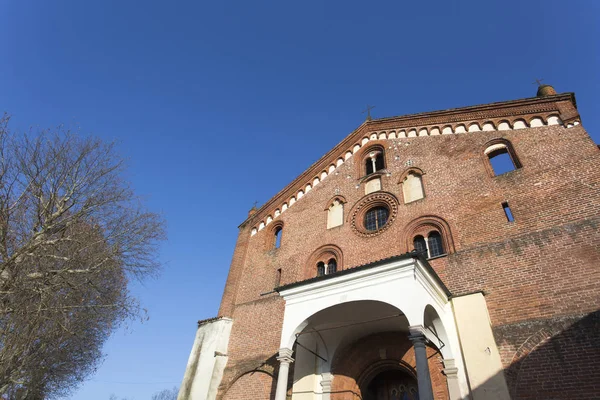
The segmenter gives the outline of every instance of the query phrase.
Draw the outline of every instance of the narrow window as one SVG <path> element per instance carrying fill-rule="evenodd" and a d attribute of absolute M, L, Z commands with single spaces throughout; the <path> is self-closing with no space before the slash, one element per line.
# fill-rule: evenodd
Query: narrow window
<path fill-rule="evenodd" d="M 319 262 L 317 265 L 317 276 L 321 276 L 325 275 L 325 266 L 323 262 Z"/>
<path fill-rule="evenodd" d="M 426 243 L 424 237 L 419 235 L 414 238 L 413 245 L 414 243 L 414 248 L 418 253 L 422 253 L 426 255 L 427 257 L 427 250 Z"/>
<path fill-rule="evenodd" d="M 374 172 L 374 164 L 371 158 L 367 158 L 365 161 L 366 173 L 366 175 L 368 175 Z"/>
<path fill-rule="evenodd" d="M 436 257 L 445 254 L 443 247 L 441 234 L 436 231 L 429 233 L 428 239 L 428 243 L 429 254 L 430 258 Z"/>
<path fill-rule="evenodd" d="M 275 287 L 279 287 L 281 283 L 281 280 L 282 270 L 280 267 L 276 272 L 276 278 Z"/>
<path fill-rule="evenodd" d="M 375 164 L 375 171 L 379 171 L 384 169 L 384 164 L 383 153 L 378 153 L 376 157 Z"/>
<path fill-rule="evenodd" d="M 280 228 L 279 226 L 275 231 L 275 243 L 274 248 L 279 248 L 281 244 L 282 230 L 281 226 Z"/>
<path fill-rule="evenodd" d="M 335 259 L 330 259 L 327 266 L 327 274 L 331 274 L 336 272 L 337 270 L 337 263 Z"/>
<path fill-rule="evenodd" d="M 508 202 L 503 202 L 502 205 L 508 222 L 513 222 L 514 220 L 514 218 L 511 210 L 509 206 Z"/>

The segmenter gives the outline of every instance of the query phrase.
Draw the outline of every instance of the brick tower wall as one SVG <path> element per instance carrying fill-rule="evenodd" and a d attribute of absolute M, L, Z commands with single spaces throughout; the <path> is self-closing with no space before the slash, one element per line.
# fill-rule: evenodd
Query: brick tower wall
<path fill-rule="evenodd" d="M 557 384 L 564 393 L 555 390 L 556 398 L 571 398 L 574 382 L 579 379 L 578 398 L 591 398 L 598 385 L 586 387 L 588 381 L 600 382 L 598 363 L 600 352 L 593 338 L 597 336 L 600 300 L 600 151 L 581 125 L 570 128 L 556 125 L 506 131 L 483 131 L 451 135 L 400 138 L 378 141 L 385 150 L 387 174 L 381 177 L 382 190 L 393 194 L 399 202 L 396 218 L 383 233 L 374 237 L 360 237 L 350 227 L 351 209 L 365 194 L 364 184 L 359 184 L 357 157 L 352 157 L 276 219 L 284 224 L 280 249 L 272 248 L 274 232 L 269 225 L 251 237 L 252 220 L 242 226 L 220 312 L 234 319 L 229 348 L 229 360 L 221 386 L 221 395 L 243 374 L 254 369 L 275 375 L 285 302 L 274 291 L 281 268 L 280 284 L 290 284 L 316 275 L 316 266 L 309 263 L 312 252 L 324 245 L 332 243 L 343 251 L 343 263 L 338 269 L 361 265 L 412 250 L 407 230 L 410 223 L 424 216 L 435 216 L 447 221 L 455 250 L 446 256 L 431 260 L 431 264 L 454 296 L 483 290 L 513 398 L 526 398 L 540 386 L 539 378 L 549 367 L 535 360 L 558 360 L 561 369 L 579 368 L 578 378 L 557 375 Z M 486 142 L 503 137 L 511 142 L 522 168 L 499 176 L 491 177 L 483 152 Z M 400 178 L 409 165 L 421 169 L 425 195 L 423 199 L 404 205 Z M 327 230 L 327 208 L 335 194 L 344 196 L 344 225 Z M 510 205 L 515 221 L 508 223 L 502 205 L 505 201 Z M 551 345 L 553 337 L 565 346 Z M 577 342 L 586 350 L 576 352 Z"/>

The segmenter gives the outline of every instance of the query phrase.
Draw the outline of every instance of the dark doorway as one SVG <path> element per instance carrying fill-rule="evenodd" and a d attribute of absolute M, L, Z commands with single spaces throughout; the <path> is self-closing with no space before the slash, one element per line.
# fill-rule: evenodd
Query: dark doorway
<path fill-rule="evenodd" d="M 416 379 L 411 376 L 407 373 L 401 370 L 387 370 L 376 375 L 367 387 L 367 392 L 363 399 L 368 400 L 418 400 L 418 388 Z"/>

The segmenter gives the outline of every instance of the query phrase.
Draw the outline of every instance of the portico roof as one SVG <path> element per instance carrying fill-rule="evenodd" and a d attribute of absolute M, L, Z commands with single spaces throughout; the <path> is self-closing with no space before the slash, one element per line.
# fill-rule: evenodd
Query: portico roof
<path fill-rule="evenodd" d="M 295 282 L 277 287 L 274 290 L 279 293 L 286 290 L 298 287 L 316 282 L 330 279 L 380 266 L 391 262 L 409 259 L 418 259 L 436 282 L 442 289 L 448 298 L 453 297 L 449 289 L 448 289 L 424 256 L 416 251 L 412 251 L 403 254 L 397 255 L 365 264 L 341 270 L 334 273 L 315 277 L 300 281 Z"/>

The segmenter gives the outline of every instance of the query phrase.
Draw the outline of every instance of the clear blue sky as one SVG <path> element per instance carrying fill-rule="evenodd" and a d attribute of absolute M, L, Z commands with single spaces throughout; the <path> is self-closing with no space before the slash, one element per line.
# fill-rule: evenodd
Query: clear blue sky
<path fill-rule="evenodd" d="M 374 118 L 535 96 L 534 78 L 543 78 L 560 92 L 575 91 L 584 125 L 598 143 L 600 123 L 600 1 L 502 1 L 492 5 L 488 2 L 348 1 L 162 1 L 0 0 L 0 39 L 2 43 L 0 70 L 0 109 L 13 115 L 12 128 L 49 127 L 64 123 L 109 140 L 118 140 L 120 152 L 129 159 L 129 178 L 152 210 L 163 213 L 168 222 L 169 241 L 163 246 L 160 257 L 166 265 L 161 277 L 134 288 L 150 315 L 150 321 L 116 332 L 104 348 L 107 356 L 97 373 L 74 394 L 71 399 L 108 400 L 110 393 L 136 400 L 149 399 L 154 392 L 180 384 L 194 336 L 196 320 L 216 315 L 240 223 L 255 200 L 262 204 L 360 124 L 366 104 L 375 104 Z"/>

